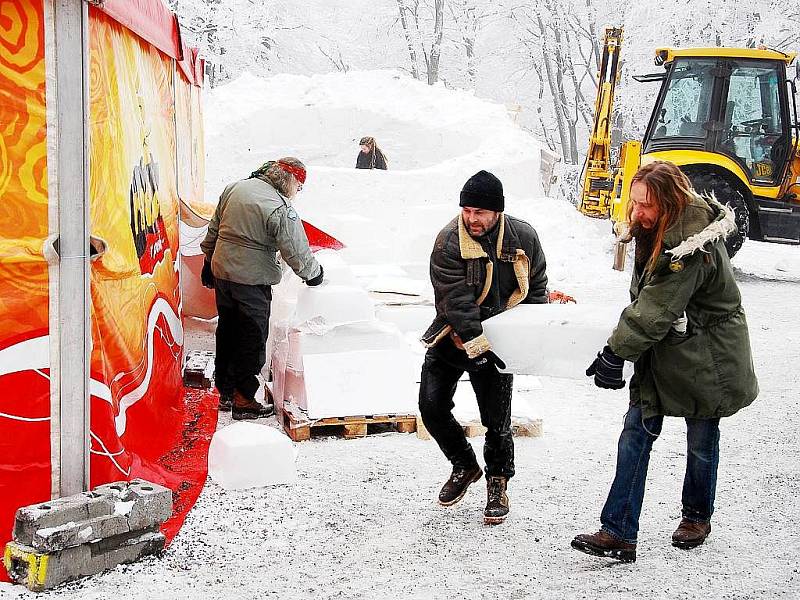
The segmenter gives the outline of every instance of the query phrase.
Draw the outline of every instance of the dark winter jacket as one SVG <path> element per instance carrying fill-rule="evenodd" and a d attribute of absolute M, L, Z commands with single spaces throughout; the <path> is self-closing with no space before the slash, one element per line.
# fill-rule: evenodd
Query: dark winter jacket
<path fill-rule="evenodd" d="M 436 317 L 421 339 L 427 347 L 433 346 L 453 331 L 459 335 L 469 358 L 474 358 L 492 348 L 484 334 L 481 322 L 520 303 L 547 303 L 547 283 L 545 258 L 535 230 L 527 222 L 502 214 L 494 230 L 479 238 L 470 236 L 460 215 L 448 224 L 437 237 L 430 261 L 430 275 L 435 295 Z"/>
<path fill-rule="evenodd" d="M 752 361 L 748 329 L 740 295 L 723 240 L 735 227 L 733 212 L 714 201 L 697 196 L 691 202 L 678 222 L 665 233 L 664 249 L 652 274 L 635 269 L 630 290 L 632 302 L 623 312 L 616 328 L 608 341 L 611 350 L 622 358 L 635 362 L 635 373 L 630 384 L 631 403 L 640 405 L 645 417 L 659 415 L 705 418 L 730 416 L 751 403 L 759 392 Z"/>
<path fill-rule="evenodd" d="M 300 218 L 289 202 L 269 183 L 257 177 L 240 181 L 227 186 L 221 196 L 201 248 L 212 266 L 213 275 L 217 278 L 248 285 L 274 285 L 280 282 L 282 274 L 281 267 L 277 260 L 276 252 L 280 252 L 282 258 L 302 280 L 312 279 L 320 274 L 321 267 L 313 256 Z"/>
<path fill-rule="evenodd" d="M 359 152 L 357 157 L 356 168 L 359 169 L 376 169 L 387 170 L 387 163 L 381 149 L 374 149 L 367 153 Z"/>

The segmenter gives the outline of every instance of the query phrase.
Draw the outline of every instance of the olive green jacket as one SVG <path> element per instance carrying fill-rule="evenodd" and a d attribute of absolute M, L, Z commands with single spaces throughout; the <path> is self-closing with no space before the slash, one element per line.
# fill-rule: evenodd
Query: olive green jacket
<path fill-rule="evenodd" d="M 275 253 L 280 252 L 282 258 L 302 280 L 308 280 L 319 275 L 321 267 L 313 256 L 300 218 L 289 202 L 269 183 L 256 177 L 236 182 L 225 188 L 209 225 L 207 234 L 201 245 L 202 250 L 211 263 L 213 275 L 217 278 L 247 285 L 275 285 L 281 281 L 282 270 Z"/>
<path fill-rule="evenodd" d="M 663 251 L 652 273 L 641 272 L 635 267 L 630 290 L 632 302 L 624 311 L 607 344 L 615 354 L 634 363 L 634 375 L 630 383 L 631 404 L 640 405 L 646 418 L 657 415 L 708 418 L 729 416 L 751 403 L 759 393 L 753 366 L 748 329 L 740 294 L 724 244 L 724 239 L 735 227 L 732 211 L 713 200 L 697 196 L 691 202 L 678 222 L 665 233 Z"/>

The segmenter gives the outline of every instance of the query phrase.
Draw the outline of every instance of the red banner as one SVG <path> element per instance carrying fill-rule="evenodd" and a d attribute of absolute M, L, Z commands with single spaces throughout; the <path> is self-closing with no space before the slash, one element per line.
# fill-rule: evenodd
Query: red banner
<path fill-rule="evenodd" d="M 11 0 L 3 2 L 0 14 L 0 366 L 0 537 L 0 545 L 10 538 L 16 508 L 49 499 L 51 490 L 50 407 L 49 274 L 42 250 L 48 231 L 47 157 L 46 142 L 44 20 L 42 0 Z M 0 564 L 0 580 L 6 580 L 6 573 Z"/>

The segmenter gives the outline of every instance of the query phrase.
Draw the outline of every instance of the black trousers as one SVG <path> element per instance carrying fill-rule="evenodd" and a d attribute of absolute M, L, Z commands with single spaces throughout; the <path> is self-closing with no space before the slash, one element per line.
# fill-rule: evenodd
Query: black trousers
<path fill-rule="evenodd" d="M 271 287 L 266 285 L 246 285 L 216 278 L 215 283 L 215 292 L 218 321 L 216 332 L 215 385 L 221 394 L 232 394 L 236 390 L 249 399 L 253 400 L 260 384 L 257 378 L 266 361 L 266 344 L 269 327 L 270 306 L 272 295 Z"/>
<path fill-rule="evenodd" d="M 453 399 L 458 381 L 464 372 L 468 372 L 471 384 L 475 393 L 483 426 L 487 428 L 484 447 L 485 473 L 489 476 L 514 477 L 514 451 L 511 427 L 511 401 L 513 386 L 513 375 L 499 373 L 494 366 L 479 371 L 463 350 L 457 349 L 447 337 L 427 352 L 423 363 L 419 396 L 419 408 L 423 423 L 442 451 L 454 467 L 469 468 L 477 464 L 476 456 L 461 427 L 452 414 L 454 404 Z"/>

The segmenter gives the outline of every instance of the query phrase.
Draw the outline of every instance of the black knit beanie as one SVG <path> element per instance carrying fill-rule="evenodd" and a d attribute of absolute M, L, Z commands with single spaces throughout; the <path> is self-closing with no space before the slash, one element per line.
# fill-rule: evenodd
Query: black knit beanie
<path fill-rule="evenodd" d="M 470 178 L 464 185 L 460 194 L 459 206 L 484 209 L 499 212 L 504 212 L 504 202 L 503 187 L 501 181 L 494 175 L 484 170 L 481 170 Z"/>

